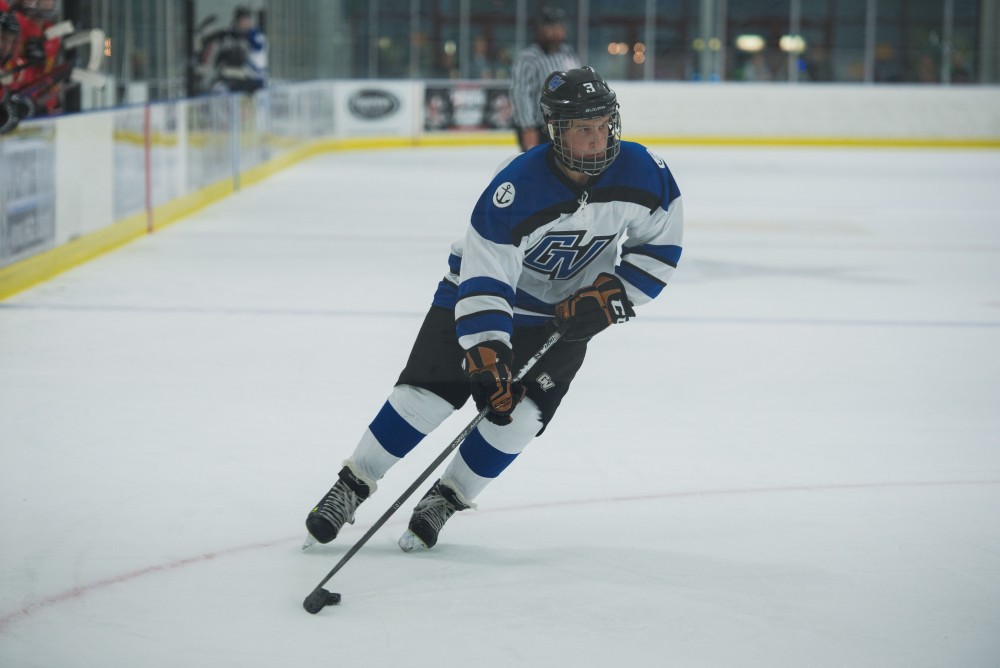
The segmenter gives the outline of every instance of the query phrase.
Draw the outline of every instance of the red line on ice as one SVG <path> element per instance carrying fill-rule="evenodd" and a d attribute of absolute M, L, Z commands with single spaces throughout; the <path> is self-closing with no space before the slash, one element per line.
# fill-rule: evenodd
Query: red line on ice
<path fill-rule="evenodd" d="M 125 583 L 149 575 L 177 570 L 188 566 L 247 551 L 270 547 L 287 541 L 287 539 L 264 542 L 212 552 L 167 563 L 156 565 L 114 576 L 85 585 L 81 585 L 52 596 L 27 603 L 18 609 L 0 616 L 0 633 L 4 632 L 9 625 L 24 618 L 29 617 L 36 612 L 76 599 L 81 598 L 89 594 L 115 585 Z"/>
<path fill-rule="evenodd" d="M 644 501 L 662 499 L 776 493 L 835 491 L 865 489 L 960 486 L 981 486 L 1000 485 L 1000 480 L 969 480 L 965 481 L 936 481 L 859 483 L 789 486 L 766 488 L 740 488 L 677 492 L 597 499 L 584 499 L 550 502 L 497 508 L 488 512 L 509 512 L 531 509 L 586 505 L 590 504 Z M 150 575 L 174 571 L 190 566 L 254 550 L 268 548 L 299 539 L 296 537 L 267 541 L 203 554 L 163 564 L 155 565 L 72 588 L 55 595 L 24 604 L 20 608 L 0 616 L 0 635 L 12 624 L 31 616 L 35 613 L 116 585 L 126 583 Z"/>

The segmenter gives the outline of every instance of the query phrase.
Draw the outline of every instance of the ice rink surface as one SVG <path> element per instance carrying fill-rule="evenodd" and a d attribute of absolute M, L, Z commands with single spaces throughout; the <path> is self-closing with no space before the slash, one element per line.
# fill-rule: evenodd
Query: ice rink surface
<path fill-rule="evenodd" d="M 474 415 L 467 406 L 391 472 L 338 541 L 301 553 L 304 519 L 389 393 L 446 263 L 449 243 L 463 234 L 472 205 L 508 149 L 429 149 L 329 154 L 298 164 L 174 225 L 0 303 L 0 661 L 3 668 L 376 666 L 559 667 L 653 666 L 992 667 L 1000 665 L 1000 151 L 673 148 L 656 147 L 678 179 L 686 207 L 685 251 L 674 282 L 633 321 L 596 337 L 578 381 L 548 431 L 477 499 L 480 509 L 455 515 L 430 553 L 404 555 L 395 544 L 421 489 L 328 585 L 344 602 L 313 617 L 300 607 L 305 596 Z"/>

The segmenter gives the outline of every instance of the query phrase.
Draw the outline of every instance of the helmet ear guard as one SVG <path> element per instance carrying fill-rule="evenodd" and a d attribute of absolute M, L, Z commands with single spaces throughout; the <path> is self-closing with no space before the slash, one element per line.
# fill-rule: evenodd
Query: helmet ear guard
<path fill-rule="evenodd" d="M 565 167 L 592 176 L 599 175 L 609 167 L 620 152 L 621 126 L 619 107 L 615 93 L 592 67 L 587 66 L 582 68 L 553 72 L 545 79 L 540 100 L 540 105 L 547 131 L 552 142 L 556 156 Z M 608 140 L 603 154 L 587 158 L 581 158 L 573 155 L 564 135 L 576 120 L 598 118 L 608 116 Z"/>

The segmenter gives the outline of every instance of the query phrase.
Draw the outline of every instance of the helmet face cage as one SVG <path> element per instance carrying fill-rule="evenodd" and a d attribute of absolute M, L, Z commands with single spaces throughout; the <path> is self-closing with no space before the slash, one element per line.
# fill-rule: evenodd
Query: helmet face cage
<path fill-rule="evenodd" d="M 574 122 L 582 119 L 572 118 L 547 118 L 547 129 L 552 142 L 555 153 L 560 162 L 571 170 L 593 176 L 597 176 L 607 169 L 617 157 L 620 151 L 621 131 L 620 115 L 616 104 L 607 121 L 608 129 L 607 142 L 603 154 L 581 158 L 572 154 L 568 134 Z"/>
<path fill-rule="evenodd" d="M 604 79 L 590 66 L 563 72 L 554 72 L 548 76 L 543 86 L 540 104 L 547 131 L 557 158 L 563 165 L 573 171 L 593 176 L 599 175 L 609 167 L 620 153 L 621 127 L 619 107 L 615 93 L 608 86 Z M 607 118 L 608 138 L 603 152 L 591 157 L 573 156 L 570 133 L 574 121 Z"/>

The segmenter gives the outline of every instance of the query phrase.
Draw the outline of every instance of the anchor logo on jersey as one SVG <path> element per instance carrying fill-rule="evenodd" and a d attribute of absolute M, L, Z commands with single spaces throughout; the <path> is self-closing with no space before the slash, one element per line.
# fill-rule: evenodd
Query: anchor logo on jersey
<path fill-rule="evenodd" d="M 615 235 L 595 236 L 586 245 L 583 241 L 586 235 L 585 231 L 569 231 L 549 234 L 543 237 L 540 242 L 527 252 L 523 262 L 525 266 L 546 275 L 555 280 L 564 280 L 572 278 L 589 264 L 614 241 Z"/>
<path fill-rule="evenodd" d="M 503 182 L 496 190 L 493 196 L 493 202 L 496 207 L 501 208 L 505 208 L 509 206 L 513 203 L 516 191 L 514 185 L 510 182 Z"/>

